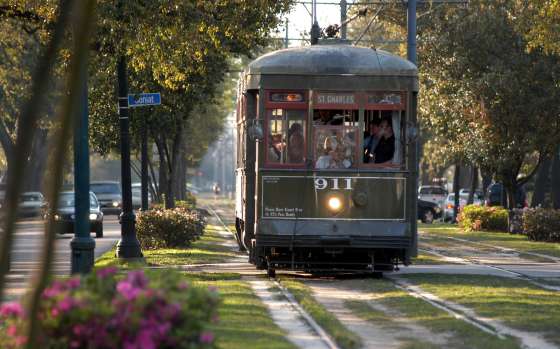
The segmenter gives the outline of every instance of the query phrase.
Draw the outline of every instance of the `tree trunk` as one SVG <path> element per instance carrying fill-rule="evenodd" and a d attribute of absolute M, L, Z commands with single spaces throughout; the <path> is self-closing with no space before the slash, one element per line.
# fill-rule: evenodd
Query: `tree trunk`
<path fill-rule="evenodd" d="M 554 155 L 552 163 L 551 182 L 551 193 L 553 208 L 560 209 L 560 153 L 558 150 Z"/>
<path fill-rule="evenodd" d="M 544 206 L 546 190 L 549 181 L 550 171 L 551 166 L 552 162 L 550 158 L 545 158 L 541 164 L 538 170 L 537 175 L 535 182 L 535 188 L 531 202 L 531 207 Z"/>
<path fill-rule="evenodd" d="M 473 204 L 475 191 L 478 184 L 478 169 L 475 165 L 471 165 L 471 178 L 470 189 L 468 198 L 467 203 L 469 205 Z"/>
<path fill-rule="evenodd" d="M 484 194 L 486 195 L 488 188 L 492 182 L 492 173 L 489 171 L 485 170 L 481 168 L 482 184 L 482 189 Z"/>
<path fill-rule="evenodd" d="M 24 191 L 41 191 L 42 183 L 46 166 L 46 162 L 48 155 L 47 139 L 48 135 L 48 131 L 45 129 L 38 129 L 35 133 L 32 149 L 31 150 L 30 159 L 28 163 L 28 174 L 24 186 Z"/>
<path fill-rule="evenodd" d="M 455 166 L 454 177 L 453 182 L 454 200 L 453 221 L 456 221 L 458 213 L 459 213 L 460 197 L 459 193 L 460 191 L 460 185 L 461 167 L 459 163 L 456 163 Z"/>

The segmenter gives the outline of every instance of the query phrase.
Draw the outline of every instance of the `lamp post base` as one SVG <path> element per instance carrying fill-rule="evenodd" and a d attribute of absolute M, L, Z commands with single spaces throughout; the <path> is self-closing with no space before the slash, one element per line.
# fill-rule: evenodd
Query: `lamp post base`
<path fill-rule="evenodd" d="M 81 273 L 83 274 L 88 273 L 92 270 L 94 263 L 94 253 L 96 244 L 94 239 L 88 236 L 89 237 L 75 237 L 71 240 L 70 244 L 72 252 L 71 261 L 71 274 Z"/>

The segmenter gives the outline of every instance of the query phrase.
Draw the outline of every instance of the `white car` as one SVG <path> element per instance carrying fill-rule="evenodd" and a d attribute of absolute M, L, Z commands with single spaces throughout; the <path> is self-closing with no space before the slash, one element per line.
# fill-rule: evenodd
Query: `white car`
<path fill-rule="evenodd" d="M 142 204 L 141 193 L 141 183 L 132 183 L 131 187 L 132 193 L 132 204 L 134 209 L 138 209 L 141 208 Z M 152 201 L 152 196 L 150 191 L 148 189 L 148 206 Z"/>
<path fill-rule="evenodd" d="M 453 217 L 455 202 L 455 194 L 451 193 L 446 197 L 443 215 L 443 221 L 452 221 Z M 468 192 L 463 194 L 460 194 L 459 199 L 459 211 L 465 206 L 468 200 L 468 196 L 469 196 Z M 473 200 L 473 205 L 482 205 L 483 201 L 482 197 L 475 193 Z"/>
<path fill-rule="evenodd" d="M 43 195 L 39 192 L 25 192 L 20 195 L 19 210 L 19 214 L 26 217 L 33 216 L 42 216 L 43 212 L 46 207 L 46 203 Z"/>
<path fill-rule="evenodd" d="M 434 186 L 428 185 L 430 186 L 420 186 L 418 193 L 418 199 L 431 202 L 436 204 L 442 208 L 443 208 L 445 200 L 447 196 L 447 191 L 443 187 L 439 186 Z"/>

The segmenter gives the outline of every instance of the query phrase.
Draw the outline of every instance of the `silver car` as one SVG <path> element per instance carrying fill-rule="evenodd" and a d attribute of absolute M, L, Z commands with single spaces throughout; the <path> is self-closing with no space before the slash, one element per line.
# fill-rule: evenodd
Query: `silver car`
<path fill-rule="evenodd" d="M 29 217 L 40 216 L 43 214 L 46 207 L 46 203 L 43 194 L 39 192 L 25 192 L 20 195 L 19 210 L 19 216 Z"/>
<path fill-rule="evenodd" d="M 99 201 L 100 206 L 102 211 L 107 214 L 120 214 L 122 207 L 122 196 L 120 183 L 115 181 L 98 181 L 90 183 L 90 189 L 96 196 Z"/>

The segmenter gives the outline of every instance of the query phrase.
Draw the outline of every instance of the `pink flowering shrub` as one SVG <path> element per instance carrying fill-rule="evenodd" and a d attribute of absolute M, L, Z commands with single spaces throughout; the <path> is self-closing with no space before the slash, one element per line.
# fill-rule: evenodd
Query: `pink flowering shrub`
<path fill-rule="evenodd" d="M 147 274 L 142 270 L 135 270 L 122 275 L 117 274 L 117 268 L 110 267 L 98 270 L 85 277 L 54 281 L 45 289 L 39 314 L 40 330 L 39 347 L 46 349 L 72 348 L 107 349 L 145 349 L 188 348 L 207 349 L 214 348 L 214 335 L 206 329 L 217 317 L 218 295 L 214 289 L 206 289 L 192 286 L 181 279 L 180 274 L 168 271 Z M 6 303 L 0 307 L 0 348 L 6 349 L 21 348 L 27 342 L 23 332 L 27 317 L 19 303 Z"/>
<path fill-rule="evenodd" d="M 201 236 L 203 232 L 205 223 L 202 215 L 196 211 L 183 208 L 177 208 L 173 209 L 155 209 L 139 213 L 137 216 L 136 225 L 137 236 L 141 246 L 145 250 L 163 248 L 174 248 L 189 247 L 191 243 Z"/>

